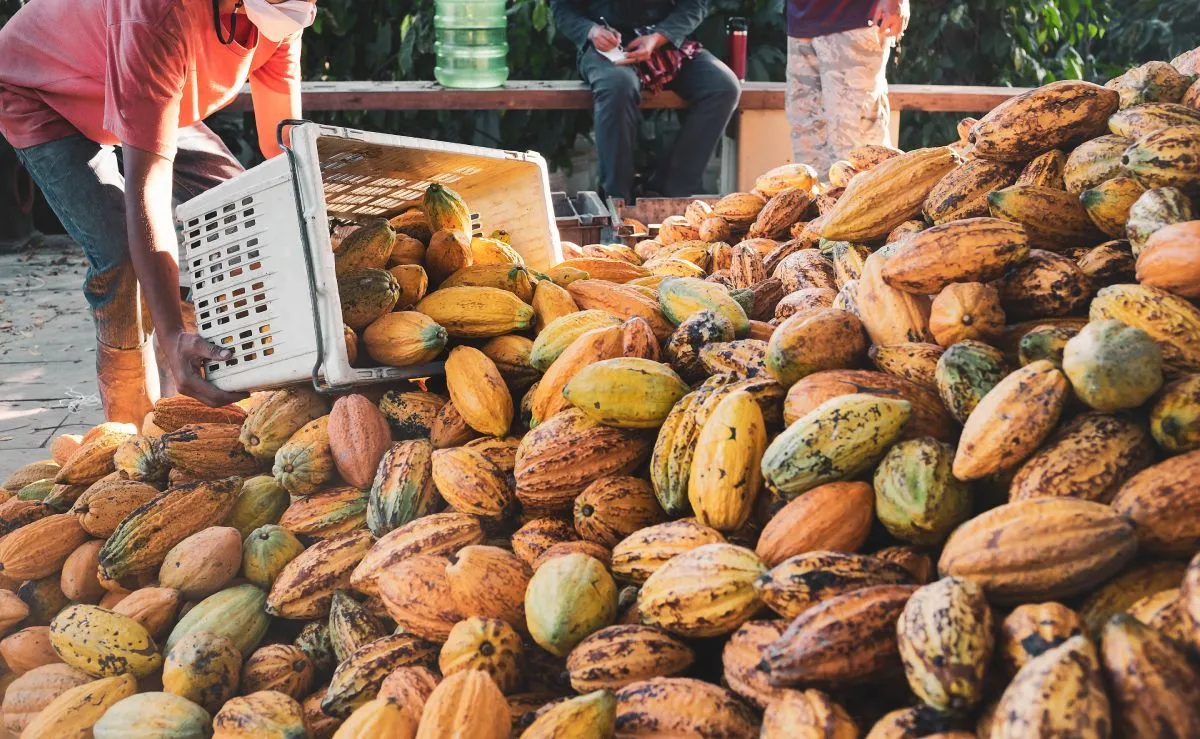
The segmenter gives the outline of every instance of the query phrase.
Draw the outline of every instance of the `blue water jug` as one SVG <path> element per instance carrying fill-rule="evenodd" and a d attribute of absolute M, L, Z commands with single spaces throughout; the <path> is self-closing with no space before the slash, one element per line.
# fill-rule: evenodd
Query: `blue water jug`
<path fill-rule="evenodd" d="M 435 24 L 436 78 L 444 87 L 477 89 L 500 87 L 508 77 L 507 55 L 508 51 L 505 0 L 436 0 Z"/>

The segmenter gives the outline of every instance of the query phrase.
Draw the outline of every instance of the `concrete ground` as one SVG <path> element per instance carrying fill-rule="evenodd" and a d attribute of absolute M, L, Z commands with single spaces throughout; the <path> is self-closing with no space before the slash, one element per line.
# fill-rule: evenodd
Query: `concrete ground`
<path fill-rule="evenodd" d="M 104 420 L 96 388 L 94 335 L 92 321 L 81 288 L 87 264 L 80 249 L 64 236 L 37 236 L 22 245 L 0 248 L 0 481 L 21 465 L 49 457 L 49 442 L 60 433 L 81 433 Z"/>

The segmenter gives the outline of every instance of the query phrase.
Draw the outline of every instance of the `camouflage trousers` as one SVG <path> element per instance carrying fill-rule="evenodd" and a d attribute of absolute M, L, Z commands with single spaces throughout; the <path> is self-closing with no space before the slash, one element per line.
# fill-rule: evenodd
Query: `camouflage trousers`
<path fill-rule="evenodd" d="M 882 38 L 877 27 L 864 28 L 809 39 L 789 38 L 787 50 L 787 79 L 786 112 L 790 128 L 794 161 L 811 165 L 823 175 L 833 162 L 844 158 L 851 149 L 867 143 L 888 144 L 890 107 L 887 94 L 886 68 L 892 45 L 892 40 Z"/>

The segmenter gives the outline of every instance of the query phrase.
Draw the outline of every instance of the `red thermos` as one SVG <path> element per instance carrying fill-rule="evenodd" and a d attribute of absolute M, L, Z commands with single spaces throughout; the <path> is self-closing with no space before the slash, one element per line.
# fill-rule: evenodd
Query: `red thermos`
<path fill-rule="evenodd" d="M 731 17 L 727 23 L 727 63 L 739 80 L 745 80 L 746 74 L 747 48 L 747 20 L 742 17 Z"/>

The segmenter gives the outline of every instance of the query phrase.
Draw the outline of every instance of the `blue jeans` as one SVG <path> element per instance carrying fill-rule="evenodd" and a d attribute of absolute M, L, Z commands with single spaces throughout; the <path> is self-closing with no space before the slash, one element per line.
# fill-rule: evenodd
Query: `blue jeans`
<path fill-rule="evenodd" d="M 658 171 L 649 182 L 650 188 L 670 197 L 681 197 L 695 194 L 700 186 L 703 173 L 739 101 L 741 90 L 740 82 L 727 66 L 709 52 L 702 50 L 693 60 L 685 60 L 677 76 L 667 87 L 681 96 L 688 104 L 677 139 L 668 155 L 661 157 Z M 633 66 L 616 66 L 589 45 L 579 56 L 580 73 L 592 89 L 594 100 L 594 132 L 602 184 L 607 195 L 630 200 L 634 178 L 634 148 L 640 116 L 641 91 L 639 78 Z"/>
<path fill-rule="evenodd" d="M 43 144 L 14 151 L 67 232 L 81 246 L 89 262 L 83 291 L 92 311 L 100 346 L 119 350 L 134 349 L 144 345 L 149 327 L 143 321 L 136 278 L 129 255 L 125 214 L 124 183 L 114 147 L 99 144 L 77 134 Z M 174 162 L 174 199 L 181 203 L 240 173 L 244 169 L 215 133 L 201 123 L 179 130 L 177 152 Z"/>

